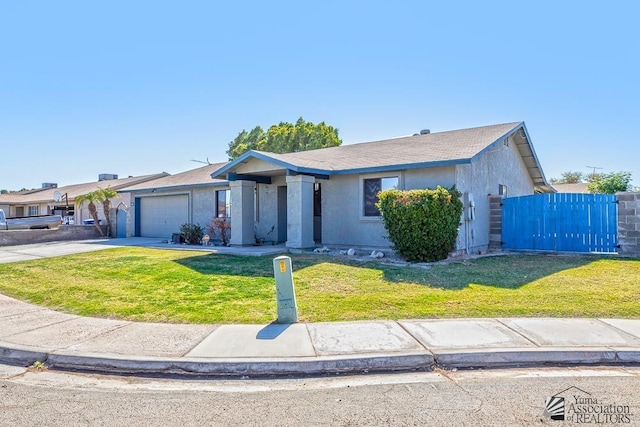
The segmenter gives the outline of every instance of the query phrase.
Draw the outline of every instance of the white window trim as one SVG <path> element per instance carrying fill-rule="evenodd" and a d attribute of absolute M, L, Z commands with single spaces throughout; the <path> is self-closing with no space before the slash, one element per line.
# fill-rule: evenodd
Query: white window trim
<path fill-rule="evenodd" d="M 364 180 L 369 179 L 381 179 L 398 177 L 398 189 L 403 191 L 405 187 L 404 180 L 404 172 L 398 171 L 389 171 L 391 172 L 386 172 L 366 174 L 359 175 L 358 184 L 358 198 L 359 220 L 365 222 L 382 222 L 382 216 L 364 216 Z"/>

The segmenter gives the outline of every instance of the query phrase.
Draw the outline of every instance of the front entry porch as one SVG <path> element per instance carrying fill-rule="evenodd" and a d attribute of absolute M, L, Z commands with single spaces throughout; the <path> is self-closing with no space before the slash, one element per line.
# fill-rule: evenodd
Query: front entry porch
<path fill-rule="evenodd" d="M 268 176 L 250 175 L 234 176 L 230 179 L 231 195 L 231 213 L 232 221 L 230 245 L 235 247 L 242 246 L 253 246 L 267 234 L 269 240 L 277 243 L 285 242 L 285 247 L 299 249 L 314 248 L 321 235 L 320 230 L 321 225 L 319 187 L 314 176 L 299 174 L 292 174 L 282 169 L 279 173 Z"/>

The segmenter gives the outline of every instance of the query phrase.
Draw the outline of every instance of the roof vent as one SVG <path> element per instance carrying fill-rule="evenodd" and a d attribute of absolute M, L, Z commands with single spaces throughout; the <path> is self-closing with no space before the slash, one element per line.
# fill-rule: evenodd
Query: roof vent
<path fill-rule="evenodd" d="M 432 132 L 428 129 L 424 129 L 420 131 L 420 135 L 427 135 L 431 133 Z"/>
<path fill-rule="evenodd" d="M 58 184 L 56 183 L 42 183 L 42 189 L 46 189 L 57 188 L 58 186 Z"/>
<path fill-rule="evenodd" d="M 98 181 L 116 180 L 118 179 L 118 175 L 116 174 L 99 174 Z"/>

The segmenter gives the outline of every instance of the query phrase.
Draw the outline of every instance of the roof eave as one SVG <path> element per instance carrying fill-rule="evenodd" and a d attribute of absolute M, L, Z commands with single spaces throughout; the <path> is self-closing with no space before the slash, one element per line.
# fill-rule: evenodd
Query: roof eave
<path fill-rule="evenodd" d="M 513 128 L 498 138 L 474 156 L 472 160 L 476 159 L 489 150 L 498 142 L 503 141 L 521 130 L 523 134 L 524 143 L 519 144 L 514 142 L 524 162 L 530 177 L 532 180 L 536 191 L 545 192 L 557 192 L 553 188 L 547 181 L 539 161 L 532 144 L 528 131 L 524 122 L 520 122 Z M 531 165 L 526 163 L 534 163 Z"/>
<path fill-rule="evenodd" d="M 214 187 L 229 186 L 228 181 L 224 180 L 217 180 L 210 183 L 187 184 L 163 186 L 159 187 L 152 187 L 137 189 L 125 189 L 118 191 L 121 193 L 128 193 L 132 194 L 147 193 L 153 191 L 163 191 L 180 190 L 196 188 Z"/>
<path fill-rule="evenodd" d="M 252 158 L 265 161 L 282 167 L 286 169 L 290 169 L 295 170 L 296 166 L 287 162 L 272 157 L 260 152 L 251 150 L 246 152 L 220 169 L 214 171 L 210 174 L 213 179 L 225 179 L 227 174 L 232 171 L 241 164 Z"/>
<path fill-rule="evenodd" d="M 459 159 L 436 161 L 402 164 L 398 164 L 361 168 L 354 168 L 334 171 L 331 175 L 343 175 L 361 173 L 359 174 L 370 173 L 376 173 L 412 169 L 430 168 L 452 166 L 463 164 L 467 164 L 471 162 L 471 158 L 462 158 L 464 159 Z"/>

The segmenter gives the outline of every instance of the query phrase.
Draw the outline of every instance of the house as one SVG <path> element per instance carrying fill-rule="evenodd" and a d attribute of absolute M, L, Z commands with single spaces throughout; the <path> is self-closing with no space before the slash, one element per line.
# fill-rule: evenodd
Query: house
<path fill-rule="evenodd" d="M 120 194 L 129 200 L 130 209 L 128 217 L 127 236 L 171 238 L 173 233 L 178 233 L 182 224 L 188 223 L 197 224 L 204 227 L 212 221 L 213 217 L 229 217 L 230 195 L 229 183 L 225 180 L 211 178 L 211 173 L 226 165 L 226 163 L 216 163 L 173 175 L 169 175 L 152 180 L 132 185 L 120 190 Z"/>
<path fill-rule="evenodd" d="M 83 219 L 91 219 L 86 203 L 79 206 L 74 202 L 77 197 L 99 189 L 109 187 L 117 191 L 128 186 L 156 179 L 169 175 L 164 171 L 163 173 L 153 174 L 135 177 L 119 178 L 113 174 L 100 174 L 97 182 L 82 183 L 59 187 L 54 183 L 43 183 L 42 188 L 15 193 L 0 195 L 0 206 L 9 217 L 31 216 L 51 214 L 58 214 L 64 217 L 74 218 L 76 224 L 82 224 Z M 98 210 L 100 218 L 104 217 L 99 208 Z M 120 200 L 115 200 L 111 203 L 119 204 Z"/>
<path fill-rule="evenodd" d="M 433 133 L 426 130 L 413 136 L 285 154 L 251 151 L 213 171 L 211 178 L 228 181 L 232 203 L 230 209 L 232 220 L 231 245 L 252 245 L 256 236 L 270 235 L 273 241 L 285 242 L 288 248 L 311 248 L 318 244 L 339 246 L 390 247 L 382 219 L 375 205 L 378 191 L 393 188 L 404 190 L 454 186 L 464 194 L 465 211 L 462 220 L 456 249 L 473 252 L 487 249 L 489 241 L 489 195 L 514 196 L 554 191 L 547 182 L 523 121 L 475 128 Z"/>
<path fill-rule="evenodd" d="M 572 183 L 568 184 L 553 184 L 553 188 L 555 189 L 557 193 L 590 193 L 588 190 L 588 183 Z"/>

